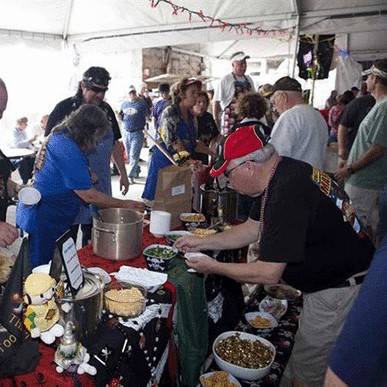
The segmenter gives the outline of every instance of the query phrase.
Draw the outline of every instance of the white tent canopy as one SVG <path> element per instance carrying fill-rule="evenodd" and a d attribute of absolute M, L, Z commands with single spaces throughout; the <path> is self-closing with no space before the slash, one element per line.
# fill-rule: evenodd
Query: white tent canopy
<path fill-rule="evenodd" d="M 358 61 L 370 61 L 387 56 L 387 0 L 168 0 L 0 0 L 0 76 L 6 80 L 10 93 L 9 106 L 0 126 L 10 126 L 12 121 L 19 116 L 28 115 L 35 120 L 41 114 L 51 111 L 55 103 L 73 92 L 82 72 L 91 65 L 106 66 L 113 77 L 107 97 L 110 103 L 118 102 L 129 84 L 141 79 L 142 75 L 141 48 L 172 46 L 174 50 L 180 50 L 205 57 L 211 64 L 203 75 L 207 77 L 220 77 L 231 68 L 226 60 L 234 52 L 242 50 L 251 55 L 248 71 L 256 71 L 254 65 L 263 59 L 286 65 L 285 73 L 293 74 L 299 34 L 336 34 L 335 44 Z"/>
<path fill-rule="evenodd" d="M 171 45 L 202 44 L 204 52 L 214 57 L 220 58 L 244 47 L 256 57 L 276 57 L 289 54 L 289 42 L 299 34 L 336 34 L 342 48 L 348 51 L 357 60 L 373 60 L 387 54 L 387 38 L 385 32 L 387 24 L 387 2 L 383 0 L 213 0 L 172 0 L 15 0 L 0 0 L 0 29 L 1 45 L 16 38 L 24 38 L 27 44 L 62 44 L 75 45 L 79 53 L 97 50 L 101 52 L 116 52 L 131 49 Z M 248 34 L 246 29 L 242 35 L 243 27 L 238 34 L 233 26 L 244 25 L 252 29 L 259 28 L 265 31 L 273 30 L 278 32 Z M 203 18 L 197 14 L 202 11 Z"/>

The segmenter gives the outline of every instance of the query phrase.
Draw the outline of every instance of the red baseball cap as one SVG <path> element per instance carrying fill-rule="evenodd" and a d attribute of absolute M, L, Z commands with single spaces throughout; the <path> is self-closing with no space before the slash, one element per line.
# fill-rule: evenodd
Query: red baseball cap
<path fill-rule="evenodd" d="M 239 158 L 262 148 L 268 143 L 268 137 L 261 130 L 259 125 L 251 125 L 249 126 L 244 126 L 239 128 L 234 132 L 227 136 L 220 144 L 218 148 L 218 156 L 216 161 L 210 171 L 210 175 L 213 177 L 217 177 L 224 173 L 231 160 Z"/>

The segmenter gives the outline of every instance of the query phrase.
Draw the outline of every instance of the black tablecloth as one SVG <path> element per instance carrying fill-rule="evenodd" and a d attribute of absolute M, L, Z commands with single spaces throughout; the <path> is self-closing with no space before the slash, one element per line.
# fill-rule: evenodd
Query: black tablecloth
<path fill-rule="evenodd" d="M 243 317 L 236 326 L 235 330 L 254 334 L 262 337 L 270 341 L 276 347 L 276 356 L 271 368 L 269 374 L 260 380 L 252 382 L 239 380 L 242 386 L 269 387 L 274 387 L 279 386 L 281 379 L 291 354 L 294 344 L 295 335 L 298 328 L 298 318 L 302 308 L 302 296 L 294 301 L 288 301 L 288 308 L 286 313 L 280 318 L 278 327 L 270 330 L 265 330 L 252 328 Z M 258 287 L 256 291 L 251 296 L 245 308 L 244 313 L 258 311 L 260 302 L 266 295 L 262 287 Z M 210 365 L 208 372 L 219 369 L 214 361 Z"/>

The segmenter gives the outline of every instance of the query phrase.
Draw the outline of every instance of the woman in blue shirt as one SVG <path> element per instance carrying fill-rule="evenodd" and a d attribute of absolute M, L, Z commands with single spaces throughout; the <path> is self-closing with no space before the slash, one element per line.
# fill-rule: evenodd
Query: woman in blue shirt
<path fill-rule="evenodd" d="M 97 147 L 99 142 L 110 131 L 110 123 L 104 111 L 93 104 L 84 104 L 74 112 L 61 124 L 57 126 L 43 144 L 36 161 L 33 186 L 41 192 L 41 200 L 36 206 L 25 206 L 21 203 L 17 210 L 17 225 L 29 233 L 31 268 L 47 263 L 52 259 L 56 239 L 69 229 L 73 223 L 79 211 L 80 205 L 84 202 L 104 208 L 115 207 L 123 207 L 141 211 L 143 207 L 142 203 L 136 201 L 115 199 L 93 188 L 95 174 L 90 170 L 86 154 Z"/>
<path fill-rule="evenodd" d="M 174 103 L 163 111 L 161 122 L 158 132 L 161 139 L 160 145 L 167 150 L 172 157 L 177 161 L 187 157 L 187 151 L 190 156 L 196 147 L 197 131 L 197 124 L 196 119 L 191 111 L 196 102 L 202 85 L 201 81 L 195 78 L 183 78 L 176 86 L 174 92 Z M 150 205 L 154 199 L 157 185 L 158 171 L 165 167 L 171 165 L 170 160 L 155 146 L 152 155 L 147 178 L 142 198 L 146 200 L 146 204 Z"/>

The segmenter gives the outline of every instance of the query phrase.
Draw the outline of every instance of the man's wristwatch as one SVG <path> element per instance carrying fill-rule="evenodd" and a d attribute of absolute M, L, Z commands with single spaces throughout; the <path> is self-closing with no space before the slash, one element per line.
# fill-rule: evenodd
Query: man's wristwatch
<path fill-rule="evenodd" d="M 351 175 L 355 172 L 352 167 L 352 165 L 349 165 L 347 168 L 348 173 Z"/>

